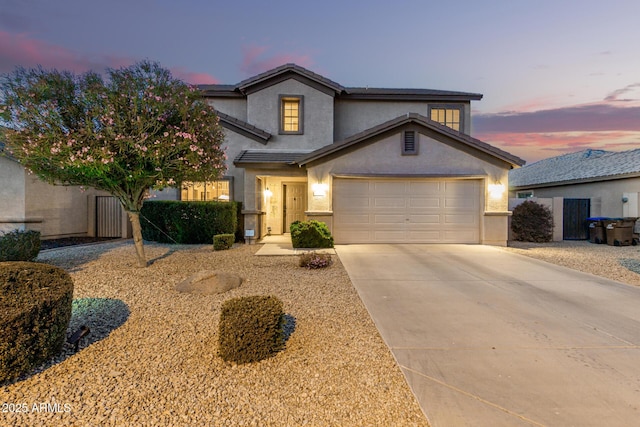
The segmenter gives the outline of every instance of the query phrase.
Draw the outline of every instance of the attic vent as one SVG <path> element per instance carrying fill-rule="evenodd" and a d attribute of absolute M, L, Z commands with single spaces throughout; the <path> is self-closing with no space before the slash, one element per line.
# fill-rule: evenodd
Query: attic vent
<path fill-rule="evenodd" d="M 402 154 L 407 155 L 414 155 L 418 153 L 417 146 L 417 139 L 415 131 L 404 131 L 403 134 L 403 141 Z"/>

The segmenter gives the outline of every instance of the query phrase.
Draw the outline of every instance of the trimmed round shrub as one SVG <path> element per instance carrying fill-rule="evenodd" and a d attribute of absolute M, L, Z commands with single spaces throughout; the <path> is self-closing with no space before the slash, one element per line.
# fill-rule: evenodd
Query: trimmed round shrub
<path fill-rule="evenodd" d="M 29 372 L 59 353 L 63 347 L 72 311 L 73 281 L 66 271 L 52 265 L 27 262 L 2 262 L 0 266 L 0 336 L 0 383 L 12 380 Z"/>
<path fill-rule="evenodd" d="M 553 236 L 553 216 L 551 212 L 547 207 L 532 201 L 526 201 L 514 208 L 511 223 L 511 227 L 514 239 L 519 241 L 538 242 L 538 243 L 551 241 Z"/>
<path fill-rule="evenodd" d="M 282 302 L 274 296 L 249 296 L 230 299 L 223 303 L 220 317 L 219 330 L 219 355 L 226 361 L 242 364 L 255 362 L 274 355 L 284 347 L 284 315 Z"/>
<path fill-rule="evenodd" d="M 41 247 L 40 232 L 31 230 L 25 231 L 16 230 L 4 234 L 0 234 L 0 262 L 9 261 L 33 261 L 39 254 Z"/>
<path fill-rule="evenodd" d="M 303 222 L 297 221 L 291 223 L 290 228 L 292 243 L 293 248 L 334 248 L 334 241 L 328 226 L 323 222 L 312 220 Z"/>

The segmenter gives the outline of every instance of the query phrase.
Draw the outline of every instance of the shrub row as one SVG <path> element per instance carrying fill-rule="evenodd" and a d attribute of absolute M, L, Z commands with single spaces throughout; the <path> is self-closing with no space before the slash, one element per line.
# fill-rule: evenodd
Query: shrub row
<path fill-rule="evenodd" d="M 40 232 L 36 231 L 26 231 L 14 230 L 0 235 L 0 262 L 9 261 L 32 261 L 37 257 L 41 248 Z"/>
<path fill-rule="evenodd" d="M 334 244 L 333 238 L 328 227 L 325 223 L 313 220 L 302 222 L 296 221 L 291 224 L 290 228 L 292 243 L 293 248 L 332 248 Z"/>
<path fill-rule="evenodd" d="M 0 337 L 0 383 L 14 379 L 32 370 L 60 352 L 64 343 L 72 311 L 73 282 L 70 276 L 64 270 L 48 264 L 25 262 L 2 262 L 0 266 Z"/>
<path fill-rule="evenodd" d="M 219 327 L 219 354 L 225 361 L 234 362 L 241 364 L 255 362 L 274 355 L 284 347 L 284 315 L 282 302 L 274 296 L 251 296 L 231 299 L 224 302 L 221 311 Z"/>
<path fill-rule="evenodd" d="M 141 211 L 141 222 L 143 238 L 146 240 L 167 243 L 198 244 L 211 243 L 212 236 L 220 234 L 236 234 L 238 219 L 237 215 L 238 207 L 238 202 L 199 202 L 177 201 L 146 201 Z"/>

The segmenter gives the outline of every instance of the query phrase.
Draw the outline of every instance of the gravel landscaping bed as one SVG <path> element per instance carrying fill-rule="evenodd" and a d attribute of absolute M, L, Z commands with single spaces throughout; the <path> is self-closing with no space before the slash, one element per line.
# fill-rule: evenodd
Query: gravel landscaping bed
<path fill-rule="evenodd" d="M 0 425 L 25 426 L 205 426 L 424 426 L 428 424 L 393 357 L 381 338 L 337 257 L 329 269 L 309 270 L 297 266 L 298 258 L 291 256 L 253 256 L 261 245 L 241 245 L 230 250 L 213 252 L 210 246 L 194 246 L 147 244 L 145 250 L 152 263 L 147 269 L 136 268 L 133 243 L 121 241 L 89 246 L 62 248 L 41 253 L 38 260 L 60 266 L 69 272 L 74 280 L 74 310 L 70 332 L 85 323 L 92 330 L 76 354 L 68 344 L 57 362 L 0 389 Z M 243 295 L 276 295 L 283 303 L 292 331 L 284 351 L 258 363 L 242 365 L 226 364 L 217 354 L 217 330 L 222 301 Z M 240 275 L 245 280 L 240 287 L 220 295 L 198 295 L 179 293 L 173 289 L 177 283 L 201 270 L 217 270 Z"/>
<path fill-rule="evenodd" d="M 543 243 L 534 243 L 510 241 L 509 246 L 503 249 L 555 264 L 560 265 L 632 285 L 640 286 L 640 246 L 625 246 L 619 247 L 602 244 L 593 244 L 587 241 L 570 241 Z"/>

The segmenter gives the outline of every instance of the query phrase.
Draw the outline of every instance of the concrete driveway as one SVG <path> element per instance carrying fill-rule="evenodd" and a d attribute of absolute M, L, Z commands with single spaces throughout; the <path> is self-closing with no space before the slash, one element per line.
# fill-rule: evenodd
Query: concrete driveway
<path fill-rule="evenodd" d="M 455 426 L 631 426 L 640 424 L 640 289 L 486 246 L 474 245 L 345 245 L 337 247 L 337 253 L 384 339 L 389 346 L 428 419 L 434 427 Z"/>

